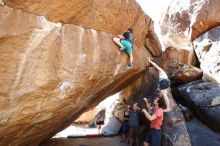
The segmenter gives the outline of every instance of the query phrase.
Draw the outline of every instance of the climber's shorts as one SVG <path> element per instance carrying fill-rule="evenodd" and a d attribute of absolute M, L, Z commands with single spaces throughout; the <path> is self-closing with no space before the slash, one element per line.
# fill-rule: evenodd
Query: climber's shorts
<path fill-rule="evenodd" d="M 153 146 L 161 146 L 162 134 L 161 130 L 159 129 L 150 128 L 149 132 L 145 138 L 144 141 L 148 143 Z"/>
<path fill-rule="evenodd" d="M 123 122 L 122 129 L 122 134 L 125 134 L 129 132 L 129 127 L 128 122 Z"/>
<path fill-rule="evenodd" d="M 125 40 L 121 40 L 121 44 L 125 47 L 125 51 L 129 56 L 132 52 L 132 45 L 129 41 Z"/>
<path fill-rule="evenodd" d="M 104 125 L 104 121 L 98 121 L 97 120 L 96 125 Z"/>
<path fill-rule="evenodd" d="M 162 79 L 159 81 L 160 89 L 163 90 L 169 88 L 170 84 L 169 80 L 167 79 Z"/>

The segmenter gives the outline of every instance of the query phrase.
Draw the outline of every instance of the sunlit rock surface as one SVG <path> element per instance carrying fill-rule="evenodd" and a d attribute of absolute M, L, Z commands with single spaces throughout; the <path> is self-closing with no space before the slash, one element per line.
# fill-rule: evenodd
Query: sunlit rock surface
<path fill-rule="evenodd" d="M 91 124 L 96 122 L 96 117 L 99 111 L 103 110 L 104 108 L 106 109 L 105 116 L 105 123 L 108 123 L 110 119 L 113 115 L 117 117 L 122 121 L 123 121 L 124 117 L 125 106 L 121 100 L 119 99 L 119 95 L 118 93 L 113 95 L 109 97 L 108 97 L 101 102 L 95 107 L 84 113 L 78 118 L 73 122 L 76 123 L 89 123 Z"/>
<path fill-rule="evenodd" d="M 47 0 L 41 1 L 36 0 L 30 1 L 10 1 L 4 0 L 5 6 L 0 6 L 0 79 L 0 141 L 0 146 L 14 145 L 35 145 L 52 136 L 66 127 L 76 119 L 80 114 L 96 105 L 106 97 L 121 90 L 141 73 L 148 66 L 147 59 L 152 55 L 145 47 L 146 36 L 148 32 L 148 28 L 152 22 L 149 17 L 144 15 L 137 4 L 133 1 L 109 1 L 58 1 Z M 118 53 L 117 47 L 112 41 L 113 34 L 121 33 L 129 27 L 133 27 L 135 33 L 134 58 L 134 65 L 132 69 L 127 68 L 128 59 L 126 53 Z M 48 22 L 45 18 L 48 18 L 52 22 Z M 124 3 L 120 6 L 118 3 Z"/>
<path fill-rule="evenodd" d="M 190 52 L 184 49 L 177 49 L 173 47 L 168 47 L 159 57 L 155 58 L 155 62 L 161 67 L 165 70 L 166 70 L 168 75 L 171 76 L 171 74 L 172 74 L 184 64 L 193 64 L 193 65 L 197 64 L 197 60 L 195 55 L 194 52 Z"/>
<path fill-rule="evenodd" d="M 203 70 L 204 74 L 203 78 L 210 81 L 216 82 L 220 84 L 220 44 L 219 46 L 220 40 L 220 26 L 218 26 L 208 31 L 193 42 L 196 54 L 200 63 L 200 68 Z"/>
<path fill-rule="evenodd" d="M 199 80 L 201 79 L 203 74 L 202 70 L 198 68 L 191 65 L 182 64 L 184 65 L 180 65 L 180 66 L 173 74 L 171 78 L 171 79 L 174 83 L 175 85 L 188 83 L 194 81 Z"/>
<path fill-rule="evenodd" d="M 146 37 L 146 41 L 145 46 L 147 47 L 150 52 L 152 56 L 156 57 L 160 55 L 161 55 L 162 51 L 161 49 L 161 45 L 159 41 L 159 39 L 155 33 L 154 30 L 154 23 L 151 23 L 150 27 L 149 25 L 149 31 Z"/>
<path fill-rule="evenodd" d="M 65 0 L 67 1 L 59 0 L 42 0 L 44 1 L 36 0 L 4 0 L 5 5 L 14 8 L 33 14 L 45 16 L 49 20 L 53 22 L 59 22 L 78 25 L 84 28 L 90 28 L 98 30 L 115 34 L 120 34 L 124 32 L 129 27 L 134 27 L 134 32 L 136 45 L 139 47 L 143 46 L 141 44 L 145 41 L 146 35 L 148 31 L 148 26 L 152 20 L 147 16 L 143 12 L 140 7 L 135 0 L 123 1 L 125 0 L 93 0 L 89 1 L 75 0 Z"/>
<path fill-rule="evenodd" d="M 179 0 L 172 0 L 169 7 L 164 15 L 160 22 L 161 23 L 161 27 L 163 38 L 163 43 L 164 41 L 166 47 L 172 46 L 179 49 L 183 49 L 192 50 L 192 41 L 210 29 L 220 24 L 220 16 L 219 12 L 220 6 L 220 1 L 218 0 L 183 0 L 185 1 Z"/>
<path fill-rule="evenodd" d="M 79 118 L 74 121 L 74 123 L 86 123 L 95 122 L 95 118 L 97 114 L 99 111 L 97 107 L 96 107 L 92 109 L 90 109 L 90 110 L 86 112 L 81 115 L 80 116 Z"/>
<path fill-rule="evenodd" d="M 172 0 L 169 7 L 164 14 L 161 20 L 161 29 L 163 41 L 166 47 L 173 47 L 179 50 L 187 52 L 184 58 L 188 61 L 183 64 L 190 64 L 194 65 L 197 63 L 194 61 L 196 55 L 200 63 L 200 67 L 203 72 L 203 77 L 204 79 L 220 83 L 219 66 L 219 62 L 220 58 L 219 53 L 219 47 L 218 43 L 219 39 L 219 28 L 215 26 L 220 25 L 220 17 L 219 13 L 220 1 L 216 0 L 187 0 L 183 1 L 179 0 Z M 195 49 L 196 54 L 197 55 L 193 54 Z M 185 54 L 183 53 L 179 52 L 180 54 Z M 178 53 L 176 56 L 180 56 Z"/>

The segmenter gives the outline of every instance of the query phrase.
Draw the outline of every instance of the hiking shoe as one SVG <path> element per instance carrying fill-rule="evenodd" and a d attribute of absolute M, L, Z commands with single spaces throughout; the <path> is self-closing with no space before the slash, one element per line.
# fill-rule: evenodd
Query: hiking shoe
<path fill-rule="evenodd" d="M 122 51 L 126 49 L 122 47 L 118 49 L 120 50 L 118 51 Z"/>

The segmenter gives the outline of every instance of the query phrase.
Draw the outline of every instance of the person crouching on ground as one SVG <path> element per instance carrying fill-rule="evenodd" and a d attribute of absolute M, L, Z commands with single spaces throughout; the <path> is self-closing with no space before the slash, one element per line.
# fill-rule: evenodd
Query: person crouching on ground
<path fill-rule="evenodd" d="M 132 146 L 134 139 L 136 142 L 136 146 L 138 146 L 138 141 L 139 125 L 139 116 L 138 111 L 140 111 L 140 108 L 138 107 L 138 103 L 134 103 L 131 110 L 129 112 L 129 120 L 128 118 L 129 124 L 129 136 L 130 146 Z"/>
<path fill-rule="evenodd" d="M 156 97 L 158 98 L 154 99 L 154 103 L 153 101 L 154 106 L 153 109 L 150 105 L 147 99 L 146 98 L 142 99 L 145 101 L 146 105 L 146 107 L 150 110 L 152 110 L 152 115 L 149 114 L 146 109 L 142 109 L 142 111 L 147 119 L 151 121 L 150 126 L 150 130 L 148 134 L 145 138 L 144 142 L 144 146 L 161 146 L 162 133 L 161 128 L 163 120 L 163 111 L 162 106 L 163 108 L 164 104 L 163 98 Z"/>

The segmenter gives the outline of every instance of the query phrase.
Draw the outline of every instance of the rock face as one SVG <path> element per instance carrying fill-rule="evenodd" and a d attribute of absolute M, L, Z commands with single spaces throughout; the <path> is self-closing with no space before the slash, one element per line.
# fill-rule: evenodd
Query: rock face
<path fill-rule="evenodd" d="M 180 103 L 179 106 L 182 112 L 184 117 L 187 122 L 193 119 L 193 114 L 187 107 L 183 106 L 182 106 Z"/>
<path fill-rule="evenodd" d="M 1 87 L 0 92 L 0 145 L 4 146 L 11 145 L 36 145 L 42 141 L 52 136 L 66 127 L 83 112 L 93 107 L 106 97 L 121 90 L 141 73 L 147 67 L 147 58 L 151 56 L 148 50 L 144 47 L 148 29 L 152 22 L 140 9 L 136 2 L 132 1 L 124 3 L 126 1 L 82 1 L 76 0 L 64 1 L 54 1 L 50 0 L 38 1 L 34 0 L 30 1 L 22 1 L 24 0 L 13 1 L 3 0 L 7 6 L 0 6 L 0 76 L 1 78 L 0 83 Z M 112 41 L 112 33 L 117 34 L 125 30 L 129 27 L 133 27 L 135 33 L 134 58 L 134 65 L 132 69 L 127 69 L 127 54 L 117 52 L 117 47 Z M 48 22 L 45 17 L 53 22 Z M 54 23 L 54 22 L 63 21 L 60 23 Z M 119 6 L 122 2 L 123 6 Z M 43 15 L 46 17 L 40 16 L 36 15 Z M 124 19 L 126 15 L 126 22 Z M 13 7 L 17 9 L 9 8 Z"/>
<path fill-rule="evenodd" d="M 169 97 L 172 109 L 172 111 L 167 113 L 164 113 L 164 118 L 162 130 L 163 132 L 163 138 L 162 145 L 165 146 L 191 146 L 190 138 L 189 137 L 186 126 L 184 118 L 180 109 L 177 105 L 173 99 L 172 94 L 169 93 Z M 150 98 L 150 99 L 152 105 L 153 99 L 151 99 L 151 98 L 155 96 L 155 92 L 157 85 L 157 81 L 154 77 L 155 72 L 152 71 L 154 70 L 148 69 L 151 71 L 147 71 L 142 74 L 139 79 L 138 79 L 130 85 L 121 93 L 121 97 L 127 99 L 128 102 L 138 102 L 140 107 L 143 108 L 145 107 L 143 99 L 145 97 Z M 141 115 L 141 120 L 143 124 L 148 125 L 150 121 L 146 121 L 146 118 L 143 119 L 144 116 Z"/>
<path fill-rule="evenodd" d="M 71 0 L 67 1 L 57 0 L 54 3 L 54 0 L 46 0 L 42 1 L 34 0 L 27 0 L 29 1 L 19 0 L 16 1 L 12 0 L 4 0 L 4 2 L 7 6 L 21 10 L 33 14 L 45 16 L 49 21 L 56 22 L 60 22 L 70 24 L 74 24 L 80 26 L 84 28 L 90 28 L 110 33 L 117 34 L 122 34 L 129 27 L 133 27 L 134 31 L 136 46 L 141 47 L 143 42 L 145 42 L 147 31 L 148 33 L 149 24 L 153 22 L 149 17 L 145 15 L 138 5 L 135 0 L 128 1 L 120 0 L 114 1 L 116 0 L 104 0 L 106 1 L 98 0 L 87 1 L 75 0 Z"/>
<path fill-rule="evenodd" d="M 207 125 L 217 131 L 220 132 L 220 124 L 219 126 L 220 120 L 220 89 L 218 85 L 214 83 L 200 80 L 177 87 L 174 91 L 174 95 L 175 99 L 179 101 L 182 104 L 186 106 L 191 109 L 194 115 L 195 115 L 202 121 Z"/>
<path fill-rule="evenodd" d="M 151 26 L 149 26 L 150 29 L 148 30 L 150 30 L 147 35 L 146 37 L 146 41 L 145 45 L 147 49 L 148 47 L 148 49 L 152 55 L 152 56 L 156 57 L 160 55 L 161 55 L 162 51 L 161 49 L 161 45 L 157 36 L 154 32 L 153 22 L 152 24 L 151 22 Z"/>
<path fill-rule="evenodd" d="M 121 141 L 121 137 L 119 136 L 116 136 L 112 137 L 98 137 L 80 138 L 55 138 L 49 139 L 43 143 L 38 146 L 81 146 L 85 145 L 100 146 L 127 146 L 127 144 L 119 142 Z"/>
<path fill-rule="evenodd" d="M 172 46 L 179 49 L 183 49 L 192 50 L 192 41 L 210 29 L 220 24 L 220 16 L 219 12 L 220 2 L 219 0 L 185 0 L 184 2 L 181 0 L 172 0 L 169 7 L 161 20 L 161 29 L 163 37 L 163 41 L 164 41 L 166 47 Z"/>
<path fill-rule="evenodd" d="M 201 79 L 203 74 L 202 70 L 201 70 L 198 68 L 191 65 L 189 65 L 183 64 L 185 65 L 181 65 L 177 71 L 173 73 L 173 75 L 171 79 L 174 83 L 175 85 L 180 84 L 184 84 L 194 81 L 199 80 Z"/>
<path fill-rule="evenodd" d="M 215 146 L 220 145 L 220 138 L 219 140 L 220 134 L 214 132 L 208 128 L 200 122 L 198 120 L 194 119 L 188 122 L 187 123 L 187 127 L 191 140 L 193 146 Z"/>
<path fill-rule="evenodd" d="M 214 28 L 202 35 L 193 42 L 196 54 L 200 62 L 200 67 L 203 71 L 204 72 L 203 79 L 211 81 L 216 82 L 220 84 L 220 44 L 219 46 L 220 38 L 220 26 Z"/>
<path fill-rule="evenodd" d="M 122 121 L 123 121 L 124 118 L 125 104 L 119 100 L 119 94 L 115 94 L 105 99 L 101 102 L 95 107 L 84 113 L 76 120 L 73 122 L 86 123 L 95 123 L 96 119 L 96 116 L 100 110 L 106 109 L 105 116 L 105 123 L 108 123 L 110 119 L 113 115 L 115 116 Z"/>
<path fill-rule="evenodd" d="M 81 115 L 80 116 L 79 118 L 74 121 L 74 123 L 86 123 L 95 122 L 95 118 L 97 114 L 99 111 L 97 107 L 96 107 L 92 109 L 90 109 L 90 110 L 86 112 Z"/>
<path fill-rule="evenodd" d="M 185 0 L 184 2 L 180 0 L 172 0 L 169 7 L 166 12 L 163 16 L 160 22 L 161 28 L 162 40 L 165 46 L 165 48 L 169 47 L 173 47 L 177 49 L 184 50 L 190 54 L 189 57 L 187 65 L 188 64 L 196 65 L 192 63 L 195 56 L 192 44 L 192 41 L 210 29 L 220 24 L 219 20 L 220 18 L 219 9 L 220 5 L 220 1 L 216 0 Z"/>
<path fill-rule="evenodd" d="M 193 65 L 197 64 L 197 61 L 195 55 L 192 54 L 188 51 L 183 49 L 181 50 L 172 47 L 168 47 L 160 56 L 155 59 L 155 62 L 157 62 L 157 64 L 165 70 L 166 70 L 169 77 L 173 76 L 173 72 L 174 73 L 180 69 L 184 64 L 193 64 Z M 190 62 L 188 61 L 191 60 Z"/>

